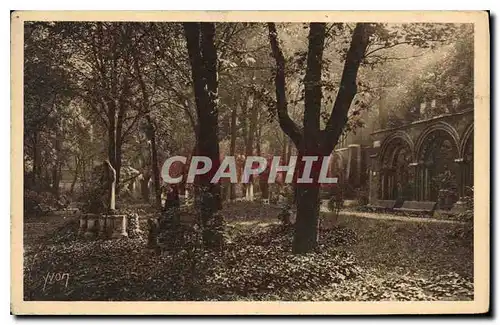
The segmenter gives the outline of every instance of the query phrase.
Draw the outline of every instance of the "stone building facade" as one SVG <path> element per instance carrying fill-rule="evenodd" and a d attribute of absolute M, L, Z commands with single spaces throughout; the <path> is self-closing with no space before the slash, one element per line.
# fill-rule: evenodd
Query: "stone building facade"
<path fill-rule="evenodd" d="M 429 201 L 438 202 L 438 209 L 450 209 L 459 198 L 467 194 L 467 189 L 473 186 L 474 108 L 466 108 L 456 112 L 449 112 L 436 116 L 415 121 L 392 128 L 385 128 L 373 131 L 369 136 L 358 137 L 358 143 L 349 142 L 340 148 L 336 149 L 332 155 L 332 169 L 340 179 L 340 184 L 349 189 L 346 193 L 346 199 L 354 199 L 359 189 L 367 191 L 368 201 L 373 204 L 378 200 L 415 201 Z"/>
<path fill-rule="evenodd" d="M 466 194 L 467 187 L 473 186 L 474 109 L 467 109 L 460 112 L 444 114 L 427 119 L 413 122 L 396 128 L 380 130 L 372 133 L 373 141 L 372 152 L 370 156 L 370 201 L 381 199 L 422 201 L 435 201 L 440 203 L 438 207 L 447 209 L 461 197 Z"/>

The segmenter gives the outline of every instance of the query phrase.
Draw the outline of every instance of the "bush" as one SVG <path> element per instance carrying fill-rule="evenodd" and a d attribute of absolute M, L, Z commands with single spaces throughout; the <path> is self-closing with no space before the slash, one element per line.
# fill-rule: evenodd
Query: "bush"
<path fill-rule="evenodd" d="M 470 187 L 466 189 L 466 195 L 464 195 L 461 199 L 461 201 L 465 204 L 466 210 L 458 215 L 457 218 L 458 219 L 462 221 L 469 222 L 473 223 L 474 217 L 474 191 L 473 187 Z"/>
<path fill-rule="evenodd" d="M 44 215 L 50 211 L 57 208 L 60 204 L 54 195 L 50 192 L 37 192 L 29 189 L 25 189 L 23 198 L 24 212 L 24 217 L 36 217 Z"/>
<path fill-rule="evenodd" d="M 359 188 L 357 189 L 356 190 L 356 199 L 358 203 L 358 205 L 363 206 L 368 204 L 369 199 L 368 194 L 368 190 L 365 188 Z"/>

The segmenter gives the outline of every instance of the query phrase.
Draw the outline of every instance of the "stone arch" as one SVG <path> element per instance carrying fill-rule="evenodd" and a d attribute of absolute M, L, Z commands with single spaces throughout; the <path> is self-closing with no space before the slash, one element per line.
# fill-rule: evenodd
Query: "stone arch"
<path fill-rule="evenodd" d="M 429 137 L 437 132 L 443 133 L 448 135 L 452 140 L 452 144 L 457 153 L 459 152 L 459 136 L 457 132 L 450 124 L 443 122 L 439 122 L 426 128 L 420 135 L 417 141 L 415 149 L 416 157 L 418 159 L 420 159 L 425 149 L 425 145 L 424 145 L 426 141 Z"/>
<path fill-rule="evenodd" d="M 385 138 L 381 147 L 380 158 L 381 174 L 380 178 L 379 195 L 382 199 L 400 200 L 401 201 L 411 199 L 413 195 L 412 183 L 413 177 L 412 172 L 409 166 L 414 160 L 414 144 L 408 134 L 402 131 L 397 131 Z"/>
<path fill-rule="evenodd" d="M 469 144 L 473 146 L 473 144 L 474 124 L 475 123 L 471 123 L 467 128 L 461 138 L 460 144 L 459 147 L 459 153 L 460 157 L 459 158 L 465 159 L 467 149 L 468 151 L 468 149 Z M 473 142 L 471 144 L 470 140 L 471 141 Z"/>
<path fill-rule="evenodd" d="M 440 208 L 449 209 L 457 199 L 458 201 L 460 178 L 460 171 L 457 163 L 460 153 L 458 132 L 450 125 L 443 122 L 439 122 L 430 126 L 423 131 L 419 137 L 416 147 L 416 157 L 419 163 L 417 182 L 419 183 L 419 199 L 426 201 L 437 201 Z"/>
<path fill-rule="evenodd" d="M 406 132 L 402 131 L 396 131 L 385 138 L 381 146 L 379 155 L 380 159 L 381 166 L 383 166 L 384 160 L 390 147 L 396 142 L 399 142 L 407 145 L 411 152 L 412 158 L 414 158 L 415 146 L 410 136 Z"/>

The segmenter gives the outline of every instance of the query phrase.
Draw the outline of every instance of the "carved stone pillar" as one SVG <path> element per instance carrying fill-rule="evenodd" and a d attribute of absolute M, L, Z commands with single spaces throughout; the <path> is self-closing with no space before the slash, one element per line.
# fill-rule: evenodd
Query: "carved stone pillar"
<path fill-rule="evenodd" d="M 379 191 L 380 195 L 379 194 L 379 199 L 386 199 L 386 171 L 385 169 L 381 169 L 379 173 L 379 181 L 380 187 Z"/>
<path fill-rule="evenodd" d="M 375 154 L 370 156 L 370 166 L 369 173 L 370 171 L 369 180 L 369 202 L 370 204 L 374 204 L 375 202 L 381 198 L 380 193 L 380 170 L 378 160 L 378 155 Z"/>
<path fill-rule="evenodd" d="M 459 198 L 463 197 L 465 194 L 465 182 L 466 184 L 465 177 L 466 177 L 465 172 L 466 167 L 465 160 L 462 158 L 458 158 L 460 159 L 455 159 L 454 163 L 457 163 L 457 176 L 456 174 L 457 183 Z"/>
<path fill-rule="evenodd" d="M 418 162 L 413 162 L 408 165 L 408 168 L 410 168 L 410 178 L 413 183 L 412 193 L 411 198 L 412 201 L 418 201 L 419 197 L 418 193 L 419 189 L 419 172 L 420 166 Z"/>

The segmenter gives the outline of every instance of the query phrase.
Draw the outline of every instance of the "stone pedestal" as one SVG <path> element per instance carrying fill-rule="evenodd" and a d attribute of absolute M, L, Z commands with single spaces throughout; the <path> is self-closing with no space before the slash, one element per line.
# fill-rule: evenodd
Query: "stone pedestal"
<path fill-rule="evenodd" d="M 98 228 L 98 216 L 94 214 L 87 214 L 86 219 L 86 225 L 87 223 L 85 234 L 84 232 L 84 236 L 88 238 L 96 236 Z"/>
<path fill-rule="evenodd" d="M 127 237 L 132 236 L 130 237 L 138 236 L 144 232 L 140 228 L 139 215 L 135 213 L 130 215 L 122 214 L 113 215 L 105 214 L 100 215 L 96 214 L 84 214 L 80 216 L 78 234 L 79 237 L 89 238 L 112 239 Z"/>
<path fill-rule="evenodd" d="M 87 227 L 87 222 L 86 215 L 82 214 L 79 219 L 79 223 L 78 236 L 83 236 L 86 231 Z"/>
<path fill-rule="evenodd" d="M 127 228 L 127 216 L 125 215 L 108 215 L 107 217 L 112 219 L 113 220 L 112 225 L 113 223 L 113 231 L 111 237 L 117 239 L 115 238 L 119 238 L 128 237 Z"/>
<path fill-rule="evenodd" d="M 99 228 L 98 229 L 98 237 L 101 238 L 106 238 L 107 236 L 107 228 L 108 230 L 107 223 L 107 216 L 105 215 L 101 215 L 100 217 L 99 215 L 98 224 Z"/>

